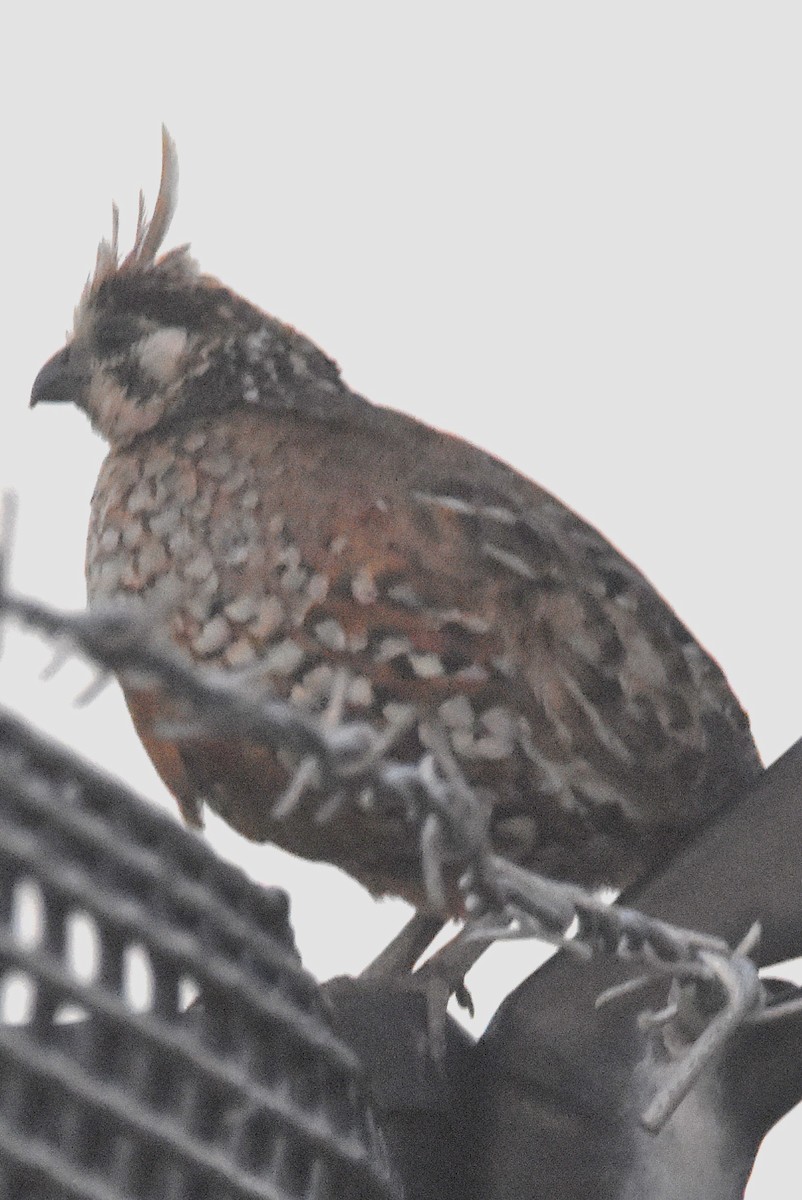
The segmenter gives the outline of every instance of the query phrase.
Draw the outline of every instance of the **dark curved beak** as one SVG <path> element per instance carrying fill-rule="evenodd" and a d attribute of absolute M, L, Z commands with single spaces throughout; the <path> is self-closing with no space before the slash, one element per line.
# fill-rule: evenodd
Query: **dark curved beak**
<path fill-rule="evenodd" d="M 30 400 L 30 408 L 41 402 L 73 402 L 81 407 L 88 382 L 88 373 L 71 346 L 68 345 L 48 360 L 37 375 L 33 385 Z"/>

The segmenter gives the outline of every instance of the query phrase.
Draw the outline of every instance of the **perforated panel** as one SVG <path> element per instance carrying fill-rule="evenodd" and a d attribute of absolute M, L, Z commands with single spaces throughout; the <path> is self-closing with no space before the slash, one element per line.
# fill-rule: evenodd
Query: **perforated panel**
<path fill-rule="evenodd" d="M 315 1200 L 398 1196 L 363 1091 L 356 1057 L 332 1031 L 316 982 L 301 968 L 292 943 L 284 893 L 257 888 L 178 825 L 12 718 L 0 712 L 0 1182 L 0 1197 L 87 1200 Z"/>

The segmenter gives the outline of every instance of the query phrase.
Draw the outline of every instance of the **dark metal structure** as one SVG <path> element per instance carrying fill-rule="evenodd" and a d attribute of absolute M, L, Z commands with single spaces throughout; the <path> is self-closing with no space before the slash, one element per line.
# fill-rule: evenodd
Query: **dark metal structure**
<path fill-rule="evenodd" d="M 17 1023 L 0 1025 L 0 1196 L 7 1200 L 328 1200 L 344 1197 L 386 1200 L 400 1195 L 366 1100 L 362 1068 L 356 1055 L 333 1030 L 329 1007 L 294 951 L 284 893 L 258 888 L 171 820 L 6 714 L 0 714 L 0 983 L 6 1011 L 16 1010 Z"/>
<path fill-rule="evenodd" d="M 665 1037 L 642 1021 L 644 1007 L 662 1005 L 661 991 L 641 992 L 598 1010 L 595 997 L 632 973 L 608 958 L 581 963 L 563 951 L 508 996 L 477 1048 L 475 1069 L 482 1082 L 473 1126 L 479 1170 L 475 1196 L 484 1200 L 624 1200 L 740 1200 L 763 1137 L 776 1122 L 802 1099 L 802 1006 L 787 1003 L 802 994 L 787 984 L 766 982 L 767 991 L 787 1007 L 776 1020 L 747 1022 L 707 1067 L 693 1089 L 657 1136 L 645 1132 L 639 1119 L 644 1094 L 651 1094 L 683 1048 L 670 1024 Z M 621 900 L 648 914 L 723 936 L 735 944 L 757 919 L 763 932 L 750 954 L 761 967 L 802 954 L 802 740 L 764 773 L 749 793 L 701 832 L 660 873 L 630 889 Z"/>

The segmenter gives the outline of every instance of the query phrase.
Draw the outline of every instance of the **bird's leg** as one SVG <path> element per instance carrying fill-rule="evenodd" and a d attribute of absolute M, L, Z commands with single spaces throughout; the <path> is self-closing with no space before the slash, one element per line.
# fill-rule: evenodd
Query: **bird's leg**
<path fill-rule="evenodd" d="M 360 978 L 374 982 L 384 982 L 420 993 L 425 997 L 429 1046 L 434 1059 L 441 1062 L 445 1055 L 447 1006 L 450 995 L 443 978 L 435 973 L 412 973 L 415 964 L 445 924 L 444 917 L 436 913 L 422 911 L 416 913 L 389 944 L 361 973 Z"/>
<path fill-rule="evenodd" d="M 472 1013 L 473 1005 L 464 983 L 464 976 L 498 935 L 498 917 L 490 914 L 472 921 L 469 932 L 461 931 L 422 965 L 417 971 L 412 971 L 415 963 L 445 922 L 436 914 L 421 911 L 415 915 L 388 946 L 362 973 L 360 978 L 376 981 L 385 980 L 419 993 L 425 998 L 430 1052 L 435 1060 L 443 1061 L 446 1049 L 447 1005 L 452 994 L 456 995 L 458 1002 Z"/>
<path fill-rule="evenodd" d="M 481 917 L 474 918 L 439 950 L 432 955 L 413 975 L 413 979 L 424 989 L 430 986 L 431 981 L 439 980 L 440 990 L 456 996 L 459 1003 L 472 1012 L 472 1003 L 464 983 L 465 976 L 489 946 L 499 938 L 498 915 L 489 913 Z"/>
<path fill-rule="evenodd" d="M 426 998 L 429 1041 L 434 1058 L 442 1059 L 445 1053 L 447 1006 L 451 995 L 456 994 L 459 1003 L 472 1012 L 472 1003 L 464 983 L 464 976 L 496 935 L 497 917 L 474 918 L 469 935 L 459 934 L 415 972 L 415 964 L 445 922 L 436 913 L 446 908 L 443 875 L 444 851 L 443 831 L 440 816 L 432 811 L 423 823 L 421 834 L 421 859 L 426 891 L 434 907 L 435 912 L 419 912 L 368 968 L 363 977 L 401 978 L 404 986 L 420 992 Z M 473 797 L 452 752 L 446 732 L 438 724 L 431 722 L 424 727 L 425 741 L 433 752 L 428 761 L 437 766 L 463 796 Z"/>
<path fill-rule="evenodd" d="M 423 911 L 415 914 L 377 957 L 361 973 L 361 978 L 378 979 L 405 979 L 412 971 L 416 963 L 446 922 L 440 914 Z"/>
<path fill-rule="evenodd" d="M 394 982 L 421 994 L 426 1002 L 429 1045 L 433 1057 L 440 1062 L 444 1059 L 446 1047 L 447 1007 L 451 995 L 455 995 L 459 1004 L 473 1015 L 473 1006 L 463 978 L 498 935 L 498 916 L 490 913 L 472 920 L 467 932 L 464 928 L 414 972 L 414 965 L 445 923 L 441 916 L 426 911 L 415 914 L 394 939 L 361 974 L 360 979 Z"/>

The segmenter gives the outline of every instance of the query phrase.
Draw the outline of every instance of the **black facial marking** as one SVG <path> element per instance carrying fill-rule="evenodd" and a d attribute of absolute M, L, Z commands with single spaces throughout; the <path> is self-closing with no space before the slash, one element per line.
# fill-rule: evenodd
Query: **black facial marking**
<path fill-rule="evenodd" d="M 95 305 L 104 322 L 130 321 L 135 324 L 138 318 L 143 318 L 158 326 L 178 326 L 191 333 L 212 330 L 221 323 L 221 311 L 226 305 L 237 310 L 237 316 L 244 319 L 246 327 L 255 325 L 258 315 L 252 307 L 220 286 L 168 286 L 156 271 L 151 275 L 118 275 L 104 283 L 99 289 Z"/>
<path fill-rule="evenodd" d="M 130 401 L 143 402 L 149 399 L 153 391 L 153 381 L 143 369 L 137 359 L 133 355 L 128 355 L 119 363 L 111 366 L 110 373 L 120 386 L 124 388 Z"/>
<path fill-rule="evenodd" d="M 102 314 L 95 324 L 94 331 L 95 348 L 100 356 L 104 357 L 127 353 L 140 335 L 140 327 L 136 317 L 129 313 L 111 313 Z"/>

